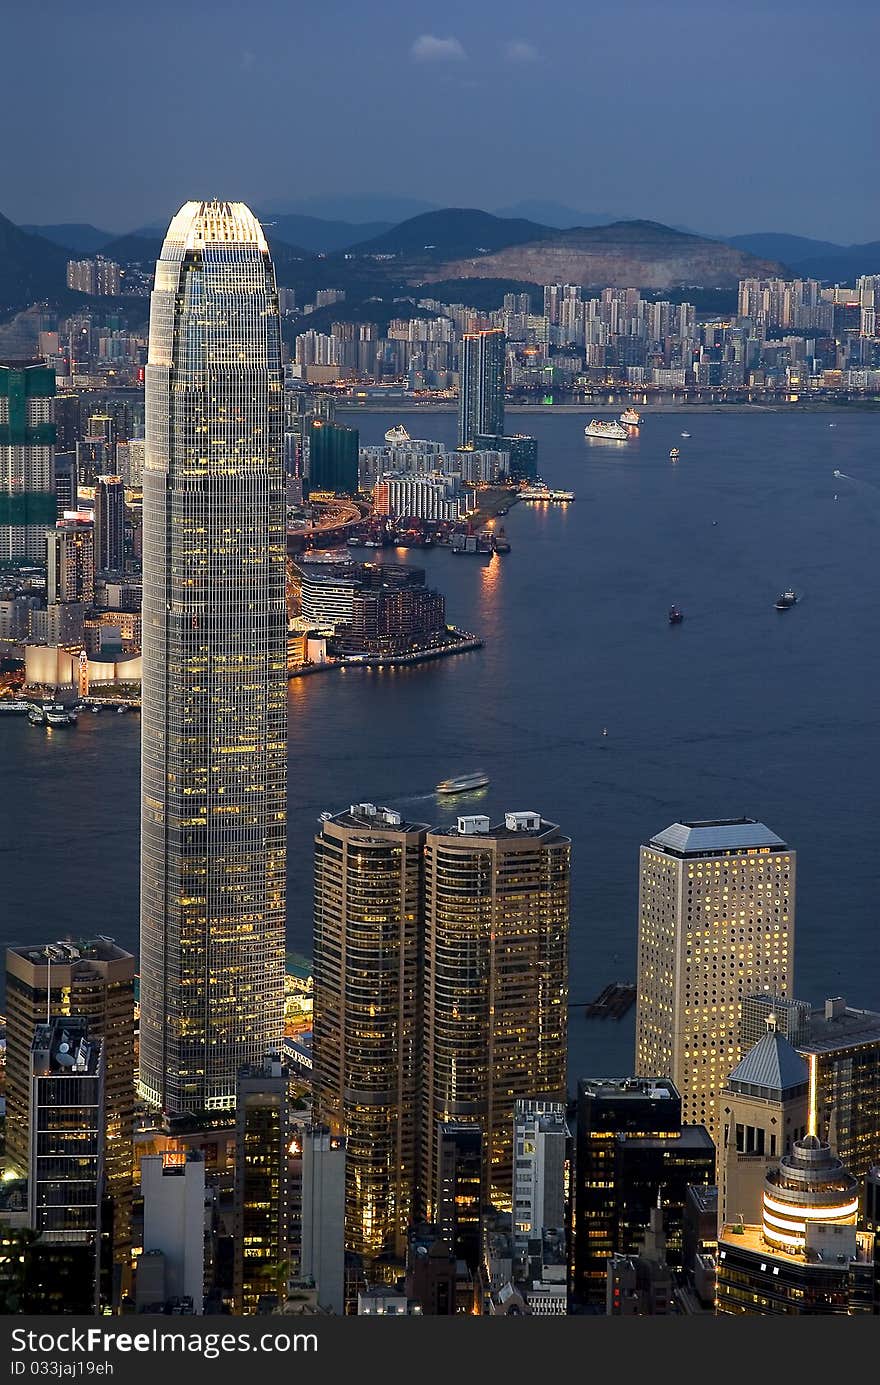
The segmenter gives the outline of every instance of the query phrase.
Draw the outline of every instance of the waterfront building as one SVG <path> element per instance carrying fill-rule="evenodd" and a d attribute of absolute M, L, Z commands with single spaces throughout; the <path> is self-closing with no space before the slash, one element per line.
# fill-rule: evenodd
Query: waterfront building
<path fill-rule="evenodd" d="M 258 219 L 240 202 L 190 202 L 173 218 L 156 268 L 146 380 L 147 426 L 144 474 L 140 1057 L 140 1090 L 144 1099 L 171 1115 L 233 1107 L 237 1072 L 279 1046 L 283 1030 L 286 796 L 286 699 L 285 512 L 281 441 L 282 381 L 280 327 L 274 269 Z"/>
<path fill-rule="evenodd" d="M 332 1134 L 326 1126 L 308 1126 L 303 1133 L 302 1164 L 302 1211 L 301 1278 L 316 1288 L 318 1306 L 339 1315 L 345 1312 L 345 1258 L 347 1189 L 346 1166 L 346 1142 L 344 1137 Z"/>
<path fill-rule="evenodd" d="M 30 1053 L 30 1083 L 28 1125 L 28 1225 L 47 1244 L 88 1247 L 95 1312 L 98 1308 L 101 1273 L 102 1206 L 104 1191 L 104 1056 L 102 1039 L 89 1036 L 87 1020 L 78 1017 L 57 1019 L 35 1026 Z"/>
<path fill-rule="evenodd" d="M 137 1269 L 136 1301 L 139 1309 L 152 1308 L 174 1301 L 189 1300 L 195 1315 L 203 1312 L 205 1277 L 205 1161 L 198 1151 L 168 1150 L 162 1154 L 146 1156 L 141 1161 L 141 1188 L 143 1199 L 143 1250 Z"/>
<path fill-rule="evenodd" d="M 425 843 L 425 871 L 422 1068 L 423 1094 L 420 1143 L 421 1210 L 434 1221 L 440 1198 L 440 1128 L 449 1122 L 478 1125 L 483 1134 L 485 1199 L 508 1214 L 512 1211 L 514 1106 L 517 1098 L 537 1097 L 563 1102 L 566 1092 L 570 840 L 537 812 L 509 812 L 498 825 L 481 815 L 459 817 L 456 826 L 429 831 Z"/>
<path fill-rule="evenodd" d="M 98 477 L 95 488 L 94 527 L 95 561 L 96 571 L 122 575 L 125 565 L 125 498 L 123 477 L 116 475 L 103 475 Z"/>
<path fill-rule="evenodd" d="M 447 1122 L 440 1125 L 438 1136 L 439 1152 L 439 1195 L 436 1213 L 437 1229 L 447 1251 L 457 1260 L 462 1260 L 472 1272 L 476 1272 L 481 1261 L 484 1189 L 483 1135 L 479 1125 Z"/>
<path fill-rule="evenodd" d="M 299 595 L 301 617 L 319 628 L 335 629 L 336 625 L 351 620 L 354 595 L 361 587 L 361 574 L 358 565 L 353 563 L 325 564 L 303 562 L 294 566 L 294 577 Z"/>
<path fill-rule="evenodd" d="M 447 632 L 444 597 L 439 592 L 413 585 L 379 590 L 361 590 L 354 593 L 350 620 L 337 626 L 333 646 L 334 652 L 350 657 L 354 655 L 403 655 L 441 647 L 447 643 Z"/>
<path fill-rule="evenodd" d="M 333 816 L 325 813 L 315 840 L 313 1099 L 316 1118 L 346 1140 L 346 1249 L 371 1258 L 388 1249 L 402 1255 L 412 1214 L 416 1172 L 416 1137 L 419 941 L 425 825 L 406 821 L 396 812 L 364 802 Z"/>
<path fill-rule="evenodd" d="M 508 469 L 510 478 L 516 480 L 533 480 L 537 476 L 538 458 L 538 441 L 533 437 L 521 434 L 492 434 L 476 433 L 473 442 L 474 448 L 495 450 L 508 455 Z"/>
<path fill-rule="evenodd" d="M 792 983 L 795 911 L 795 851 L 765 826 L 749 818 L 675 823 L 649 840 L 640 850 L 639 925 L 636 1036 L 636 1074 L 670 1078 L 680 1093 L 685 1123 L 704 1125 L 714 1140 L 719 1141 L 718 1100 L 724 1081 L 742 1055 L 739 1036 L 742 1003 L 747 994 L 767 989 L 787 997 Z"/>
<path fill-rule="evenodd" d="M 413 475 L 405 473 L 382 473 L 373 490 L 373 506 L 376 514 L 391 516 L 396 519 L 411 518 L 456 522 L 473 506 L 473 494 L 465 491 L 459 475 Z"/>
<path fill-rule="evenodd" d="M 308 431 L 309 451 L 308 492 L 325 491 L 336 494 L 353 496 L 358 494 L 359 434 L 357 429 L 327 421 L 321 418 L 312 418 Z"/>
<path fill-rule="evenodd" d="M 55 389 L 55 372 L 41 362 L 0 362 L 0 563 L 43 562 L 45 558 L 45 530 L 56 518 L 53 462 L 55 439 L 53 412 Z"/>
<path fill-rule="evenodd" d="M 873 1236 L 859 1234 L 856 1229 L 859 1202 L 857 1181 L 826 1144 L 809 1134 L 767 1172 L 763 1184 L 761 1219 L 757 1224 L 725 1223 L 719 1234 L 716 1309 L 721 1315 L 850 1315 L 875 1312 Z"/>
<path fill-rule="evenodd" d="M 530 1242 L 542 1239 L 544 1229 L 564 1229 L 566 1222 L 566 1169 L 570 1136 L 566 1121 L 565 1103 L 518 1098 L 514 1110 L 514 1178 L 512 1191 L 514 1247 L 520 1256 L 527 1257 Z"/>
<path fill-rule="evenodd" d="M 662 1200 L 667 1259 L 672 1266 L 682 1265 L 684 1210 L 689 1184 L 713 1185 L 716 1152 L 704 1127 L 683 1124 L 681 1097 L 672 1082 L 664 1078 L 626 1078 L 622 1079 L 582 1079 L 578 1085 L 575 1193 L 573 1203 L 570 1295 L 574 1306 L 595 1309 L 606 1304 L 607 1262 L 614 1254 L 636 1255 L 652 1209 Z"/>
<path fill-rule="evenodd" d="M 781 1033 L 771 1026 L 734 1068 L 723 1087 L 720 1098 L 721 1134 L 718 1149 L 719 1222 L 741 1220 L 751 1225 L 759 1222 L 764 1173 L 807 1134 L 809 1119 L 809 1070 L 806 1062 Z"/>
<path fill-rule="evenodd" d="M 75 603 L 90 603 L 94 596 L 95 574 L 95 529 L 92 520 L 81 516 L 68 514 L 45 532 L 44 542 L 47 567 L 47 600 L 49 605 Z"/>
<path fill-rule="evenodd" d="M 235 1312 L 252 1315 L 262 1303 L 275 1306 L 283 1299 L 287 1280 L 280 1277 L 288 1258 L 290 1203 L 288 1168 L 289 1125 L 288 1092 L 290 1072 L 278 1055 L 267 1055 L 263 1062 L 243 1069 L 238 1075 L 236 1103 L 236 1143 L 233 1240 Z"/>
<path fill-rule="evenodd" d="M 504 414 L 506 339 L 502 329 L 494 328 L 464 333 L 460 344 L 459 363 L 459 407 L 458 446 L 474 445 L 478 435 L 499 435 L 504 433 Z"/>
<path fill-rule="evenodd" d="M 129 1257 L 132 1189 L 134 1101 L 135 958 L 107 938 L 98 938 L 90 941 L 9 948 L 6 954 L 6 1153 L 11 1166 L 24 1172 L 28 1165 L 28 1139 L 30 1060 L 35 1028 L 49 1020 L 87 1022 L 90 1041 L 103 1040 L 103 1108 L 104 1112 L 103 1155 L 106 1190 L 113 1207 L 113 1258 L 122 1267 Z"/>

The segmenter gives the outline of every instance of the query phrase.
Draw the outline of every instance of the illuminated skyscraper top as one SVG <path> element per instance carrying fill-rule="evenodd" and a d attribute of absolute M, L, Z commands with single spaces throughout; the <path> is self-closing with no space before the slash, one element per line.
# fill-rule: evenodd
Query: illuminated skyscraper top
<path fill-rule="evenodd" d="M 144 483 L 140 1089 L 144 1097 L 171 1114 L 233 1106 L 237 1071 L 280 1043 L 283 1011 L 286 770 L 285 510 L 282 459 L 282 378 L 279 311 L 273 266 L 260 223 L 242 203 L 190 202 L 173 218 L 158 261 L 150 317 Z"/>

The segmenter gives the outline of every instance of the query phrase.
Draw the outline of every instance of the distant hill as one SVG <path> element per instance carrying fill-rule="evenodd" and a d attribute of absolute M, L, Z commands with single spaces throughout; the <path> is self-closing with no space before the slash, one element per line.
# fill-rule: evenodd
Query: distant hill
<path fill-rule="evenodd" d="M 430 284 L 438 280 L 503 279 L 539 284 L 566 282 L 592 286 L 632 286 L 662 290 L 695 285 L 706 289 L 731 288 L 744 276 L 784 274 L 784 267 L 777 261 L 755 257 L 730 245 L 651 222 L 638 221 L 618 222 L 607 226 L 561 230 L 522 220 L 505 220 L 472 210 L 455 209 L 414 218 L 381 237 L 354 248 L 361 255 L 390 254 L 389 271 L 410 283 Z"/>
<path fill-rule="evenodd" d="M 102 252 L 108 257 L 123 265 L 138 264 L 145 268 L 153 268 L 161 252 L 164 236 L 132 233 L 109 242 Z M 282 272 L 312 258 L 311 253 L 304 249 L 270 237 L 269 242 L 276 268 L 281 276 Z"/>
<path fill-rule="evenodd" d="M 490 252 L 542 238 L 552 233 L 551 229 L 538 223 L 520 219 L 504 219 L 477 209 L 454 208 L 424 213 L 401 223 L 385 233 L 351 247 L 359 255 L 391 255 L 441 261 L 486 251 Z"/>
<path fill-rule="evenodd" d="M 24 225 L 18 228 L 29 234 L 36 234 L 51 242 L 77 254 L 92 255 L 115 238 L 113 233 L 101 230 L 90 224 L 84 223 L 63 223 L 56 225 Z"/>
<path fill-rule="evenodd" d="M 66 292 L 66 269 L 68 253 L 65 249 L 38 235 L 26 233 L 0 214 L 0 314 L 7 316 L 40 300 L 55 298 L 58 294 Z"/>
<path fill-rule="evenodd" d="M 520 201 L 508 207 L 496 209 L 494 214 L 502 218 L 525 219 L 560 229 L 609 224 L 620 218 L 609 214 L 600 214 L 581 212 L 563 204 L 548 200 L 532 199 Z"/>
<path fill-rule="evenodd" d="M 305 199 L 286 199 L 279 196 L 266 199 L 264 205 L 272 207 L 277 214 L 286 215 L 296 214 L 324 220 L 337 221 L 358 224 L 380 222 L 393 225 L 426 212 L 438 209 L 437 204 L 419 199 L 378 194 L 369 196 L 318 196 Z"/>
<path fill-rule="evenodd" d="M 846 248 L 834 243 L 784 233 L 764 232 L 747 234 L 723 238 L 727 244 L 759 257 L 778 260 L 792 266 L 807 258 L 835 254 Z"/>
<path fill-rule="evenodd" d="M 258 213 L 265 230 L 291 244 L 303 247 L 305 251 L 317 254 L 324 254 L 345 249 L 360 242 L 379 236 L 390 230 L 395 223 L 383 220 L 363 223 L 355 223 L 342 220 L 329 220 L 312 216 L 292 213 L 288 214 L 265 211 Z"/>
<path fill-rule="evenodd" d="M 880 241 L 863 244 L 845 245 L 782 233 L 751 233 L 749 234 L 726 238 L 726 243 L 756 255 L 781 260 L 796 276 L 816 278 L 833 283 L 853 284 L 860 275 L 880 273 Z"/>

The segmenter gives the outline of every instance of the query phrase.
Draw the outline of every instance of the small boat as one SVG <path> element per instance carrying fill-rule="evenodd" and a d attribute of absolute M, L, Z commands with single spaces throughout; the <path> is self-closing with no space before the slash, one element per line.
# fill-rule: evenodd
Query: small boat
<path fill-rule="evenodd" d="M 23 700 L 10 699 L 0 700 L 0 714 L 11 715 L 28 715 L 31 704 Z"/>
<path fill-rule="evenodd" d="M 126 714 L 129 710 L 128 706 L 123 704 L 116 708 L 117 714 Z"/>
<path fill-rule="evenodd" d="M 631 427 L 639 427 L 641 422 L 640 415 L 633 407 L 627 407 L 621 414 L 619 420 L 621 424 Z"/>
<path fill-rule="evenodd" d="M 46 713 L 43 707 L 34 704 L 29 708 L 28 715 L 28 719 L 32 725 L 43 725 L 46 721 Z"/>
<path fill-rule="evenodd" d="M 629 441 L 629 436 L 627 430 L 621 423 L 611 420 L 602 420 L 594 419 L 584 428 L 585 437 L 595 438 L 608 441 Z"/>
<path fill-rule="evenodd" d="M 386 444 L 393 446 L 399 446 L 411 441 L 410 436 L 407 430 L 401 423 L 386 431 L 384 436 Z"/>
<path fill-rule="evenodd" d="M 669 456 L 670 460 L 675 461 L 680 457 L 680 452 L 678 448 L 674 447 L 669 451 Z"/>
<path fill-rule="evenodd" d="M 682 431 L 680 435 L 683 439 L 687 439 L 691 437 L 690 433 L 686 431 Z"/>
<path fill-rule="evenodd" d="M 792 589 L 786 589 L 777 599 L 775 603 L 775 609 L 782 611 L 787 610 L 797 604 L 799 598 L 796 592 Z"/>
<path fill-rule="evenodd" d="M 681 609 L 675 605 L 672 605 L 669 610 L 668 615 L 668 620 L 671 625 L 681 624 L 684 618 Z"/>
<path fill-rule="evenodd" d="M 75 714 L 62 708 L 57 707 L 46 711 L 45 721 L 48 726 L 53 727 L 68 727 L 74 725 L 76 720 Z"/>
<path fill-rule="evenodd" d="M 441 781 L 436 787 L 436 794 L 453 795 L 473 791 L 488 785 L 490 781 L 488 776 L 482 771 L 476 772 Z"/>

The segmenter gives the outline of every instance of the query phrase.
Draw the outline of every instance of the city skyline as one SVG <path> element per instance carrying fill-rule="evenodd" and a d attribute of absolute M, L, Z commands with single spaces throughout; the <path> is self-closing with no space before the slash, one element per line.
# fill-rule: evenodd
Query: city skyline
<path fill-rule="evenodd" d="M 810 140 L 787 140 L 783 158 L 765 137 L 781 110 L 810 122 L 807 92 L 823 90 L 828 71 L 826 10 L 817 1 L 728 7 L 722 19 L 691 0 L 660 10 L 643 0 L 630 0 L 627 20 L 607 1 L 586 11 L 571 0 L 540 16 L 522 0 L 479 8 L 450 3 L 441 15 L 394 0 L 379 13 L 355 12 L 333 0 L 302 27 L 281 0 L 261 0 L 253 33 L 242 33 L 235 5 L 212 6 L 207 28 L 203 0 L 182 12 L 162 0 L 148 13 L 115 14 L 104 0 L 93 0 L 73 11 L 54 10 L 55 45 L 41 47 L 43 91 L 77 104 L 81 121 L 100 123 L 113 179 L 99 179 L 75 146 L 49 182 L 33 178 L 23 142 L 9 151 L 5 213 L 22 222 L 88 221 L 120 231 L 152 223 L 202 187 L 234 188 L 257 208 L 311 197 L 374 196 L 377 190 L 432 204 L 503 207 L 531 199 L 554 200 L 587 212 L 693 226 L 716 235 L 776 230 L 850 243 L 877 239 L 876 203 L 866 170 L 872 159 L 870 55 L 877 37 L 877 10 L 862 0 L 844 0 L 835 11 L 835 44 L 848 53 L 848 138 L 841 142 L 832 122 L 812 121 Z M 322 56 L 333 50 L 337 101 L 283 172 L 292 80 L 299 110 L 322 102 Z M 202 110 L 216 77 L 235 86 L 241 99 L 199 143 L 198 154 L 171 139 L 173 126 Z M 0 99 L 11 113 L 28 105 L 32 139 L 52 141 L 58 100 L 25 103 L 26 66 L 16 64 Z M 40 43 L 38 13 L 18 9 L 7 17 L 6 31 L 12 51 Z M 429 129 L 396 118 L 402 103 L 428 96 L 447 116 Z M 84 88 L 70 77 L 85 61 L 100 66 L 102 83 Z M 834 197 L 815 199 L 815 167 L 824 165 Z M 395 100 L 363 102 L 365 80 Z M 473 120 L 482 124 L 478 157 L 468 151 Z M 535 86 L 552 88 L 552 102 L 530 103 Z M 151 89 L 157 73 L 170 100 L 156 104 Z M 363 176 L 363 148 L 370 148 L 371 179 Z M 166 23 L 173 23 L 178 41 L 165 44 Z M 194 67 L 187 56 L 197 48 L 202 61 Z M 109 102 L 115 121 L 101 120 Z M 769 77 L 767 58 L 780 56 Z M 748 178 L 748 206 L 740 193 Z"/>

